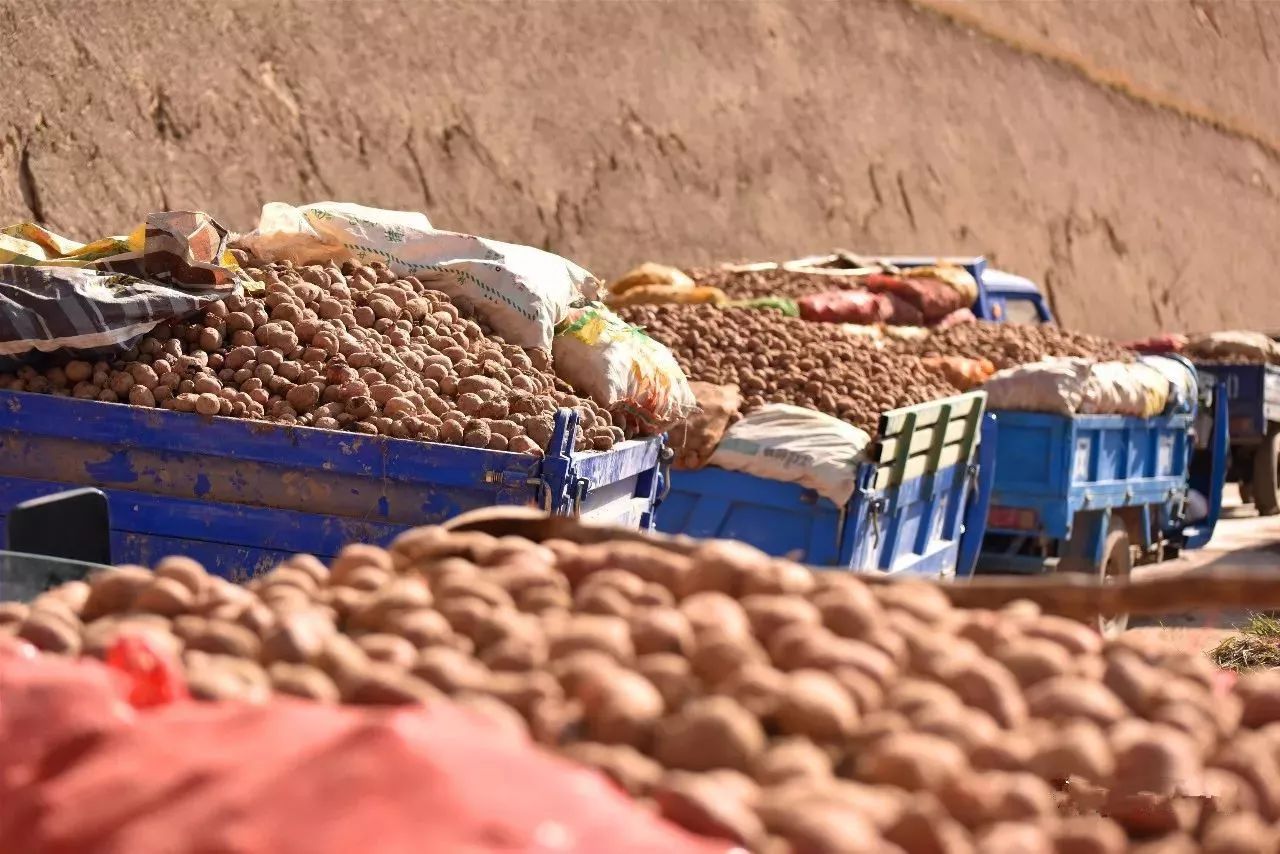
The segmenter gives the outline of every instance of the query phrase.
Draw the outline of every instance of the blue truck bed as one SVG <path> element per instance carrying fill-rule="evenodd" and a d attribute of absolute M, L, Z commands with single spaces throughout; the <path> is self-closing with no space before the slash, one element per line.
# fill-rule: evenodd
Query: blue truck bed
<path fill-rule="evenodd" d="M 738 539 L 779 557 L 792 557 L 812 565 L 938 576 L 970 573 L 980 539 L 986 506 L 975 513 L 969 499 L 975 474 L 990 475 L 991 466 L 976 466 L 985 401 L 981 392 L 886 413 L 881 420 L 880 439 L 857 472 L 857 488 L 847 505 L 840 507 L 802 486 L 714 468 L 673 473 L 671 488 L 657 517 L 657 528 L 664 533 Z M 965 551 L 961 542 L 972 544 L 972 551 Z"/>
<path fill-rule="evenodd" d="M 577 415 L 567 410 L 559 413 L 551 448 L 543 460 L 525 455 L 217 417 L 208 420 L 194 415 L 59 397 L 2 391 L 0 395 L 0 514 L 21 501 L 83 485 L 105 489 L 110 499 L 113 561 L 146 564 L 168 554 L 186 554 L 228 578 L 262 571 L 287 555 L 304 551 L 327 559 L 348 542 L 385 543 L 407 527 L 444 521 L 467 510 L 494 505 L 537 505 L 549 511 L 627 527 L 651 527 L 661 478 L 661 439 L 627 441 L 606 452 L 574 453 L 570 442 Z"/>
<path fill-rule="evenodd" d="M 1148 419 L 1114 415 L 1087 415 L 1069 416 L 1042 413 L 1002 411 L 995 413 L 999 432 L 996 450 L 996 476 L 991 505 L 998 522 L 1000 508 L 1031 510 L 1037 515 L 1036 532 L 1063 539 L 1071 535 L 1074 515 L 1080 511 L 1173 501 L 1186 495 L 1192 414 L 1174 414 Z M 988 533 L 1007 530 L 989 521 Z"/>
<path fill-rule="evenodd" d="M 1130 561 L 1124 552 L 1136 546 L 1136 563 L 1155 562 L 1208 543 L 1220 514 L 1227 447 L 1227 408 L 1212 388 L 1202 388 L 1200 406 L 1209 423 L 1197 428 L 1199 408 L 1147 418 L 1112 415 L 1066 415 L 1011 411 L 996 411 L 995 475 L 980 570 L 1000 572 L 1037 572 L 1063 565 L 1074 570 L 1129 571 Z M 1188 495 L 1193 488 L 1203 496 L 1208 509 L 1203 519 L 1188 521 Z M 1209 431 L 1197 448 L 1197 429 Z"/>
<path fill-rule="evenodd" d="M 1197 371 L 1203 376 L 1211 376 L 1224 385 L 1231 412 L 1229 424 L 1232 444 L 1257 444 L 1267 435 L 1271 424 L 1280 424 L 1280 366 L 1253 364 L 1238 365 L 1211 364 L 1197 366 Z"/>

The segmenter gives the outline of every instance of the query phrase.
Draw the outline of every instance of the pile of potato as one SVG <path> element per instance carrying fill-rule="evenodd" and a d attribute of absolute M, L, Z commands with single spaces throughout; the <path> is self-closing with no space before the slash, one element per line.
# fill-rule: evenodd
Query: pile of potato
<path fill-rule="evenodd" d="M 959 357 L 990 360 L 998 370 L 1039 361 L 1048 357 L 1081 357 L 1099 361 L 1132 362 L 1134 353 L 1114 341 L 1102 337 L 1071 331 L 1057 325 L 1027 325 L 979 321 L 955 326 L 912 341 L 906 341 L 897 345 L 898 351 L 925 357 Z"/>
<path fill-rule="evenodd" d="M 1165 656 L 1101 638 L 1087 627 L 1018 602 L 1000 611 L 955 610 L 939 588 L 920 582 L 871 585 L 849 572 L 816 573 L 736 543 L 709 542 L 678 549 L 655 542 L 613 541 L 589 545 L 423 528 L 403 534 L 389 549 L 349 545 L 329 566 L 298 556 L 242 588 L 208 575 L 189 559 L 169 558 L 154 571 L 124 566 L 54 589 L 30 605 L 0 604 L 0 635 L 15 634 L 48 652 L 101 657 L 121 635 L 138 635 L 181 658 L 194 695 L 209 699 L 261 700 L 276 692 L 324 701 L 369 704 L 430 702 L 447 695 L 577 761 L 597 768 L 665 817 L 697 833 L 727 839 L 756 852 L 967 852 L 1272 851 L 1280 840 L 1280 674 L 1253 675 L 1224 690 L 1204 657 Z"/>
<path fill-rule="evenodd" d="M 778 296 L 795 299 L 812 294 L 858 287 L 856 278 L 790 271 L 779 268 L 759 270 L 732 271 L 717 267 L 689 270 L 690 278 L 699 286 L 718 288 L 731 299 L 752 299 Z"/>
<path fill-rule="evenodd" d="M 238 253 L 249 275 L 266 286 L 263 297 L 236 296 L 215 304 L 203 317 L 157 327 L 115 363 L 75 361 L 40 372 L 30 366 L 0 381 L 0 387 L 196 413 L 244 418 L 538 455 L 546 449 L 557 407 L 575 408 L 581 416 L 577 450 L 606 450 L 625 437 L 606 410 L 587 397 L 578 397 L 552 374 L 550 352 L 509 345 L 485 327 L 470 307 L 424 285 L 414 277 L 398 278 L 380 263 L 306 266 L 258 262 Z"/>
<path fill-rule="evenodd" d="M 881 414 L 892 409 L 947 397 L 960 393 L 939 371 L 924 364 L 918 356 L 885 350 L 865 339 L 850 335 L 835 324 L 811 323 L 770 310 L 684 305 L 626 307 L 619 313 L 672 350 L 689 379 L 719 385 L 736 384 L 742 392 L 744 413 L 767 403 L 786 403 L 821 411 L 846 421 L 874 434 Z"/>

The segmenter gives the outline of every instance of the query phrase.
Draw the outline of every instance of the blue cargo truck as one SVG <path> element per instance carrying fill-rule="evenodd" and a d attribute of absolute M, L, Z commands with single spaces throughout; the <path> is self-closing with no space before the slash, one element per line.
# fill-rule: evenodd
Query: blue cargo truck
<path fill-rule="evenodd" d="M 992 481 L 990 421 L 984 414 L 985 393 L 973 393 L 887 412 L 880 418 L 878 434 L 857 471 L 855 492 L 843 507 L 803 486 L 712 467 L 674 473 L 657 519 L 657 529 L 665 533 L 741 540 L 776 556 L 793 558 L 812 565 L 937 577 L 970 575 L 976 560 Z"/>
<path fill-rule="evenodd" d="M 970 309 L 978 319 L 999 322 L 1038 324 L 1055 322 L 1051 309 L 1036 283 L 1028 279 L 990 267 L 984 257 L 884 256 L 860 256 L 845 252 L 838 252 L 830 255 L 806 257 L 778 265 L 787 268 L 822 268 L 851 272 L 860 268 L 871 274 L 885 264 L 909 272 L 910 268 L 946 264 L 963 267 L 973 277 L 977 287 L 977 297 Z M 770 264 L 754 264 L 743 268 L 759 268 Z"/>
<path fill-rule="evenodd" d="M 1280 514 L 1280 367 L 1261 364 L 1207 364 L 1197 366 L 1202 382 L 1222 384 L 1230 409 L 1230 463 L 1226 477 L 1228 481 L 1238 483 L 1242 500 L 1247 503 L 1252 502 L 1260 515 L 1269 516 Z"/>
<path fill-rule="evenodd" d="M 385 543 L 409 527 L 446 521 L 468 510 L 497 505 L 536 506 L 548 512 L 634 528 L 651 529 L 665 470 L 662 439 L 630 440 L 602 453 L 572 451 L 577 414 L 561 410 L 545 457 L 241 420 L 18 392 L 0 391 L 0 513 L 29 500 L 81 487 L 97 487 L 109 501 L 110 562 L 148 564 L 168 554 L 187 555 L 227 578 L 253 575 L 298 552 L 328 559 L 348 542 Z"/>
<path fill-rule="evenodd" d="M 1127 576 L 1134 565 L 1156 563 L 1208 544 L 1219 516 L 1228 451 L 1227 406 L 1218 389 L 1204 386 L 1194 406 L 1148 418 L 1113 415 L 1067 415 L 996 410 L 995 479 L 979 566 L 979 572 L 1038 573 L 1055 571 L 1085 573 L 1105 581 Z M 1106 628 L 1123 627 L 1126 615 L 1110 615 Z M 1205 506 L 1197 511 L 1193 491 L 1203 497 Z"/>

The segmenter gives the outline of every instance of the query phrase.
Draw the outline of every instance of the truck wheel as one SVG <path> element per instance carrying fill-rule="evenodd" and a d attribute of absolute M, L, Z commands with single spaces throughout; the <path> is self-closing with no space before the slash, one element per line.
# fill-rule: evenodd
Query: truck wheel
<path fill-rule="evenodd" d="M 1107 530 L 1100 564 L 1095 564 L 1091 555 L 1085 556 L 1089 538 L 1082 533 L 1086 530 L 1082 513 L 1078 514 L 1075 521 L 1076 530 L 1081 533 L 1067 542 L 1063 554 L 1058 563 L 1058 571 L 1092 575 L 1105 583 L 1128 577 L 1132 568 L 1132 560 L 1128 533 L 1123 520 L 1116 516 L 1111 517 Z M 1116 615 L 1098 615 L 1096 626 L 1105 638 L 1127 629 L 1129 614 Z"/>
<path fill-rule="evenodd" d="M 1128 579 L 1132 569 L 1132 557 L 1128 533 L 1122 520 L 1112 517 L 1104 548 L 1102 565 L 1099 569 L 1100 580 L 1105 584 Z M 1129 613 L 1117 615 L 1098 615 L 1098 628 L 1103 637 L 1111 637 L 1126 630 L 1129 622 Z"/>
<path fill-rule="evenodd" d="M 1280 497 L 1277 492 L 1280 487 L 1280 431 L 1274 431 L 1269 433 L 1256 450 L 1254 455 L 1252 484 L 1253 502 L 1260 516 L 1271 516 L 1280 514 Z"/>
<path fill-rule="evenodd" d="M 1239 484 L 1239 492 L 1242 504 L 1252 504 L 1254 500 L 1252 481 L 1242 480 Z"/>

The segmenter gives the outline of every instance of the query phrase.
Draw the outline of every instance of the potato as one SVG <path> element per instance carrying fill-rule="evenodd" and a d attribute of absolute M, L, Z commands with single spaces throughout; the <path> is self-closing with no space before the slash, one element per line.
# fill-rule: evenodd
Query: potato
<path fill-rule="evenodd" d="M 1280 837 L 1275 828 L 1256 815 L 1245 813 L 1232 815 L 1216 815 L 1209 819 L 1202 838 L 1202 850 L 1208 854 L 1251 854 L 1264 851 L 1274 851 L 1280 843 Z"/>
<path fill-rule="evenodd" d="M 135 600 L 144 588 L 148 588 L 154 579 L 150 572 L 140 567 L 122 566 L 93 573 L 88 580 L 90 587 L 90 595 L 82 611 L 82 617 L 86 622 L 108 614 L 119 614 L 133 609 Z"/>
<path fill-rule="evenodd" d="M 714 686 L 715 693 L 731 697 L 752 714 L 762 720 L 771 720 L 781 707 L 788 687 L 788 676 L 765 663 L 751 663 L 744 666 Z"/>
<path fill-rule="evenodd" d="M 906 852 L 938 852 L 942 854 L 967 854 L 976 850 L 968 835 L 960 824 L 949 817 L 935 799 L 917 795 L 903 807 L 890 825 L 883 830 L 884 839 Z"/>
<path fill-rule="evenodd" d="M 809 568 L 784 560 L 773 560 L 758 571 L 749 574 L 744 578 L 740 593 L 741 596 L 764 595 L 791 597 L 805 596 L 816 588 L 817 584 L 814 574 Z"/>
<path fill-rule="evenodd" d="M 758 720 L 734 700 L 727 697 L 716 696 L 694 699 L 678 712 L 661 720 L 655 732 L 654 757 L 667 768 L 694 771 L 706 771 L 718 768 L 725 768 L 747 772 L 765 746 L 765 735 Z"/>
<path fill-rule="evenodd" d="M 688 596 L 681 601 L 679 609 L 696 633 L 711 631 L 721 634 L 742 637 L 749 637 L 751 633 L 750 623 L 740 604 L 725 594 L 717 592 L 705 592 Z"/>
<path fill-rule="evenodd" d="M 260 659 L 261 643 L 258 636 L 248 628 L 226 621 L 213 619 L 203 621 L 203 626 L 189 637 L 185 638 L 187 648 L 217 654 L 233 656 L 254 660 Z M 177 620 L 175 620 L 175 631 L 177 628 Z"/>
<path fill-rule="evenodd" d="M 1053 854 L 1054 848 L 1051 838 L 1045 830 L 1034 824 L 1022 822 L 1000 822 L 984 829 L 976 835 L 975 844 L 978 850 L 995 854 Z"/>
<path fill-rule="evenodd" d="M 79 655 L 81 648 L 81 639 L 79 627 L 71 625 L 51 614 L 32 611 L 22 623 L 17 632 L 17 637 L 30 643 L 38 649 L 47 652 L 73 656 Z"/>
<path fill-rule="evenodd" d="M 763 824 L 752 809 L 740 799 L 727 794 L 728 789 L 707 776 L 672 772 L 663 776 L 653 790 L 652 795 L 663 818 L 700 836 L 726 840 L 758 851 L 764 841 L 765 835 Z"/>
<path fill-rule="evenodd" d="M 1235 687 L 1235 692 L 1243 702 L 1241 725 L 1246 728 L 1255 729 L 1280 720 L 1280 671 L 1264 670 L 1242 674 Z"/>
<path fill-rule="evenodd" d="M 955 744 L 968 754 L 1001 740 L 1008 735 L 987 713 L 972 707 L 956 707 L 948 705 L 928 705 L 915 710 L 910 721 L 917 731 L 943 737 Z"/>
<path fill-rule="evenodd" d="M 1076 677 L 1056 677 L 1040 682 L 1026 691 L 1026 699 L 1031 715 L 1040 718 L 1055 720 L 1074 718 L 1087 718 L 1102 726 L 1108 726 L 1128 716 L 1128 709 L 1109 689 L 1098 683 Z"/>
<path fill-rule="evenodd" d="M 355 638 L 357 646 L 366 654 L 371 661 L 389 664 L 403 670 L 413 666 L 417 657 L 417 648 L 407 640 L 397 635 L 382 633 L 371 633 Z"/>
<path fill-rule="evenodd" d="M 419 651 L 411 669 L 413 675 L 425 681 L 444 693 L 452 695 L 465 692 L 481 692 L 489 681 L 490 673 L 486 667 L 467 654 L 445 647 L 431 647 Z"/>
<path fill-rule="evenodd" d="M 765 572 L 771 561 L 765 553 L 747 544 L 735 541 L 718 540 L 703 543 L 691 554 L 692 566 L 683 576 L 676 592 L 683 599 L 699 593 L 716 592 L 736 598 L 741 595 L 747 578 L 752 575 Z"/>
<path fill-rule="evenodd" d="M 821 614 L 815 606 L 799 598 L 777 595 L 751 595 L 743 598 L 741 604 L 751 626 L 752 633 L 763 643 L 767 645 L 771 636 L 779 629 L 792 624 L 821 625 Z"/>
<path fill-rule="evenodd" d="M 980 657 L 960 659 L 944 664 L 938 674 L 939 680 L 952 689 L 963 702 L 986 712 L 1005 729 L 1013 729 L 1026 721 L 1028 714 L 1027 703 L 1020 690 L 1018 682 L 1007 669 L 994 660 Z"/>
<path fill-rule="evenodd" d="M 1170 794 L 1197 780 L 1201 765 L 1195 744 L 1185 733 L 1168 726 L 1148 723 L 1134 719 L 1117 726 L 1110 733 L 1115 757 L 1116 770 L 1112 788 L 1121 793 L 1150 792 L 1158 794 Z"/>
<path fill-rule="evenodd" d="M 1121 854 L 1128 848 L 1128 841 L 1124 832 L 1115 822 L 1101 816 L 1076 816 L 1063 818 L 1051 832 L 1056 854 Z"/>
<path fill-rule="evenodd" d="M 693 671 L 706 686 L 714 687 L 748 665 L 768 663 L 768 655 L 752 638 L 706 631 L 697 636 L 695 651 L 689 660 Z"/>
<path fill-rule="evenodd" d="M 494 725 L 496 729 L 524 743 L 530 736 L 528 725 L 519 713 L 499 700 L 483 694 L 471 692 L 462 692 L 451 697 L 452 701 Z"/>
<path fill-rule="evenodd" d="M 266 669 L 273 689 L 277 693 L 328 703 L 337 703 L 341 698 L 337 687 L 329 676 L 318 668 L 303 664 L 292 664 L 277 660 Z"/>
<path fill-rule="evenodd" d="M 688 657 L 693 652 L 695 645 L 693 630 L 685 616 L 679 611 L 670 607 L 645 607 L 634 611 L 628 619 L 632 641 L 637 655 L 664 653 L 673 653 Z"/>
<path fill-rule="evenodd" d="M 664 773 L 662 767 L 656 762 L 629 746 L 617 744 L 602 744 L 591 742 L 579 742 L 561 747 L 561 753 L 569 759 L 600 771 L 633 797 L 646 797 L 656 788 Z"/>
<path fill-rule="evenodd" d="M 753 777 L 761 786 L 772 786 L 800 780 L 826 781 L 832 777 L 833 770 L 831 757 L 807 738 L 792 737 L 773 740 L 766 750 L 756 758 L 752 770 Z"/>
<path fill-rule="evenodd" d="M 1020 638 L 1006 644 L 997 644 L 991 653 L 1014 677 L 1023 689 L 1048 679 L 1071 674 L 1073 666 L 1071 654 L 1059 644 L 1042 638 Z"/>
<path fill-rule="evenodd" d="M 1027 621 L 1021 624 L 1023 634 L 1028 637 L 1046 639 L 1059 644 L 1074 656 L 1093 655 L 1098 653 L 1102 646 L 1101 636 L 1094 630 L 1076 621 L 1053 615 L 1043 615 L 1035 619 Z"/>
<path fill-rule="evenodd" d="M 528 673 L 494 673 L 483 687 L 484 692 L 507 704 L 521 713 L 528 722 L 537 706 L 550 702 L 561 702 L 564 698 L 564 692 L 554 677 L 544 672 L 532 672 Z"/>
<path fill-rule="evenodd" d="M 1097 724 L 1087 719 L 1079 719 L 1058 727 L 1038 741 L 1030 760 L 1029 769 L 1049 783 L 1057 785 L 1075 777 L 1105 786 L 1109 785 L 1116 766 L 1110 745 L 1105 734 Z"/>
<path fill-rule="evenodd" d="M 968 762 L 963 752 L 953 744 L 939 737 L 915 733 L 893 733 L 868 746 L 856 760 L 856 777 L 865 782 L 898 787 L 909 791 L 938 790 L 942 785 L 964 773 L 968 768 Z"/>
<path fill-rule="evenodd" d="M 208 654 L 196 651 L 187 651 L 183 656 L 188 688 L 194 698 L 208 700 L 227 700 L 254 703 L 266 703 L 271 697 L 271 683 L 266 673 L 257 663 L 233 656 Z"/>
<path fill-rule="evenodd" d="M 312 610 L 292 613 L 285 616 L 263 635 L 260 654 L 264 662 L 269 663 L 277 661 L 294 664 L 314 663 L 322 653 L 329 638 L 336 633 L 336 626 L 320 612 Z"/>
<path fill-rule="evenodd" d="M 814 593 L 811 600 L 818 609 L 824 626 L 838 636 L 854 639 L 863 639 L 879 626 L 883 617 L 882 607 L 868 586 L 850 578 L 846 583 L 821 589 Z"/>
<path fill-rule="evenodd" d="M 835 678 L 824 672 L 815 670 L 798 670 L 790 673 L 779 707 L 774 716 L 781 731 L 788 734 L 808 737 L 815 742 L 841 742 L 851 733 L 857 721 L 857 710 L 852 700 Z"/>
<path fill-rule="evenodd" d="M 836 803 L 798 804 L 784 813 L 769 813 L 765 819 L 774 833 L 786 842 L 789 851 L 798 852 L 874 851 L 886 850 L 874 827 L 859 811 L 848 805 Z"/>
<path fill-rule="evenodd" d="M 574 615 L 567 624 L 550 635 L 550 655 L 555 660 L 583 650 L 596 650 L 606 653 L 622 664 L 634 660 L 635 652 L 628 623 L 623 618 L 595 615 Z"/>
<path fill-rule="evenodd" d="M 574 696 L 581 701 L 588 738 L 603 743 L 620 743 L 643 749 L 648 747 L 653 727 L 664 712 L 665 705 L 662 695 L 648 680 L 638 673 L 618 668 L 601 679 L 589 681 L 580 686 Z"/>
<path fill-rule="evenodd" d="M 950 601 L 938 586 L 927 582 L 911 580 L 873 586 L 873 593 L 880 605 L 887 610 L 901 611 L 927 624 L 932 624 L 946 617 L 951 610 Z"/>
<path fill-rule="evenodd" d="M 343 688 L 343 702 L 359 705 L 393 705 L 422 704 L 435 701 L 443 695 L 428 682 L 402 670 L 397 665 L 374 661 L 368 664 L 354 676 L 344 688 L 340 681 L 339 686 Z"/>
<path fill-rule="evenodd" d="M 663 698 L 666 710 L 670 712 L 678 710 L 688 701 L 700 693 L 700 685 L 687 660 L 680 655 L 669 653 L 657 653 L 640 656 L 635 663 L 636 671 L 645 677 L 656 687 Z"/>

